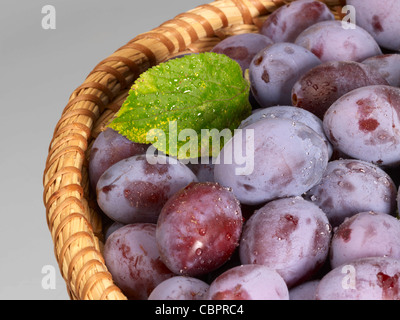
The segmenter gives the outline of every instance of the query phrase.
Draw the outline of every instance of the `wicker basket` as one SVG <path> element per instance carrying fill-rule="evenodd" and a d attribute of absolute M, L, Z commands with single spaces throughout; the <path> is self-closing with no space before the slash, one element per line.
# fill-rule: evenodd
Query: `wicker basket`
<path fill-rule="evenodd" d="M 126 300 L 124 294 L 113 282 L 112 276 L 107 269 L 102 255 L 103 237 L 103 216 L 96 208 L 95 199 L 89 187 L 87 167 L 91 144 L 121 105 L 135 79 L 148 68 L 172 56 L 185 52 L 203 52 L 209 50 L 224 38 L 241 33 L 256 32 L 271 12 L 290 1 L 272 0 L 220 0 L 199 6 L 164 23 L 159 27 L 138 36 L 116 51 L 97 65 L 84 81 L 72 94 L 55 128 L 53 137 L 50 143 L 43 180 L 44 190 L 43 194 L 48 226 L 54 243 L 55 254 L 62 275 L 65 280 L 70 298 L 74 300 Z M 324 0 L 338 20 L 341 16 L 341 8 L 345 1 L 335 0 Z"/>

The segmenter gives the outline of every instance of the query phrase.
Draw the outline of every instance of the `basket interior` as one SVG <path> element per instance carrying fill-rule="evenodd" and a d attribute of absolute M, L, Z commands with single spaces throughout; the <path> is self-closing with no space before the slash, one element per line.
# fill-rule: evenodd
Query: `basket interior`
<path fill-rule="evenodd" d="M 102 254 L 103 240 L 103 230 L 110 222 L 97 206 L 95 196 L 89 187 L 88 170 L 88 162 L 92 143 L 118 110 L 127 96 L 130 87 L 138 76 L 148 68 L 179 54 L 204 52 L 209 51 L 219 42 L 229 36 L 250 32 L 257 33 L 262 24 L 275 9 L 292 1 L 232 0 L 218 0 L 181 14 L 150 31 L 137 36 L 98 64 L 79 87 L 73 91 L 59 121 L 56 125 L 49 149 L 43 180 L 44 189 L 43 198 L 46 209 L 47 222 L 54 244 L 54 252 L 71 299 L 108 300 L 126 300 L 125 294 L 113 283 L 111 274 L 107 271 Z M 331 9 L 337 19 L 342 17 L 341 9 L 344 1 L 329 0 L 324 1 Z"/>

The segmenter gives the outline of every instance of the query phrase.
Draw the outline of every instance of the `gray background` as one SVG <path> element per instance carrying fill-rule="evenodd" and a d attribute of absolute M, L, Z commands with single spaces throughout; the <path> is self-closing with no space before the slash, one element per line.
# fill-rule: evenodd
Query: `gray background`
<path fill-rule="evenodd" d="M 0 300 L 24 300 L 31 299 L 42 300 L 69 299 L 66 288 L 55 259 L 52 240 L 46 224 L 42 179 L 49 145 L 55 125 L 59 119 L 71 93 L 82 83 L 94 66 L 137 35 L 150 30 L 181 13 L 207 2 L 203 0 L 152 0 L 138 1 L 116 0 L 111 1 L 89 0 L 48 1 L 30 0 L 2 0 L 2 10 L 0 10 L 0 98 L 0 198 L 1 223 L 0 228 Z M 41 8 L 46 5 L 53 5 L 56 10 L 56 30 L 44 30 L 41 23 L 44 16 Z M 54 266 L 56 273 L 55 289 L 43 289 L 42 284 L 44 274 L 41 269 L 46 265 Z"/>

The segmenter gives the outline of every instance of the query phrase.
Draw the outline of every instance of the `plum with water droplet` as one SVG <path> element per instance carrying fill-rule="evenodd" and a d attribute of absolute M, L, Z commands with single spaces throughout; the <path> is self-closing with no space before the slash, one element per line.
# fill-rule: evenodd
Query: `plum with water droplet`
<path fill-rule="evenodd" d="M 262 265 L 250 264 L 242 265 L 229 269 L 216 278 L 210 285 L 207 295 L 207 300 L 289 300 L 289 294 L 287 286 L 284 280 L 274 269 Z"/>
<path fill-rule="evenodd" d="M 312 52 L 300 46 L 290 43 L 275 43 L 262 50 L 255 56 L 250 65 L 249 70 L 249 75 L 251 86 L 251 90 L 259 105 L 264 108 L 276 105 L 291 105 L 291 91 L 294 84 L 300 77 L 305 72 L 321 63 L 320 59 L 315 56 Z"/>
<path fill-rule="evenodd" d="M 375 73 L 380 75 L 387 81 L 389 85 L 396 87 L 400 87 L 400 54 L 385 54 L 371 57 L 361 62 L 366 65 Z"/>
<path fill-rule="evenodd" d="M 215 46 L 211 51 L 217 53 L 226 55 L 237 62 L 241 67 L 243 72 L 248 69 L 251 62 L 255 55 L 261 50 L 270 45 L 274 43 L 270 38 L 264 35 L 257 33 L 244 33 L 242 34 L 234 35 L 224 39 Z"/>
<path fill-rule="evenodd" d="M 108 238 L 104 247 L 104 257 L 106 265 L 117 285 L 130 300 L 140 300 L 147 299 L 156 286 L 160 283 L 174 275 L 165 265 L 160 258 L 155 236 L 156 236 L 156 225 L 149 223 L 138 223 L 124 226 L 112 233 Z"/>
<path fill-rule="evenodd" d="M 324 21 L 314 24 L 302 32 L 297 38 L 294 43 L 307 49 L 314 53 L 322 62 L 337 61 L 355 61 L 360 62 L 370 57 L 377 55 L 382 54 L 382 51 L 375 39 L 365 30 L 358 26 L 355 28 L 343 28 L 342 21 L 334 20 L 329 21 Z"/>
<path fill-rule="evenodd" d="M 100 178 L 97 185 L 97 202 L 105 214 L 113 220 L 126 224 L 140 222 L 156 223 L 160 212 L 163 206 L 169 198 L 176 192 L 190 183 L 198 181 L 195 174 L 184 164 L 172 158 L 162 155 L 138 155 L 121 160 L 106 170 Z"/>
<path fill-rule="evenodd" d="M 268 203 L 263 207 L 255 212 L 245 224 L 239 248 L 241 263 L 246 264 L 261 264 L 276 270 L 283 278 L 290 288 L 310 279 L 322 266 L 327 258 L 331 236 L 331 229 L 328 219 L 323 211 L 316 205 L 299 197 L 274 200 Z"/>
<path fill-rule="evenodd" d="M 149 146 L 148 144 L 142 144 L 133 142 L 128 139 L 111 128 L 107 128 L 98 135 L 94 141 L 91 150 L 88 169 L 90 184 L 94 191 L 98 181 L 102 174 L 111 166 L 121 160 L 137 155 L 145 153 Z"/>
<path fill-rule="evenodd" d="M 311 112 L 322 119 L 329 108 L 336 100 L 345 94 L 357 88 L 373 85 L 388 85 L 389 83 L 378 73 L 369 68 L 364 64 L 353 61 L 334 61 L 327 62 L 313 68 L 300 77 L 300 78 L 294 85 L 292 89 L 292 105 L 302 108 Z"/>
<path fill-rule="evenodd" d="M 391 177 L 380 167 L 371 163 L 354 159 L 343 159 L 329 162 L 321 181 L 307 192 L 304 197 L 320 207 L 327 215 L 330 222 L 333 227 L 339 226 L 344 220 L 360 212 L 367 211 L 376 211 L 388 214 L 393 214 L 396 210 L 396 197 L 397 191 L 396 186 Z"/>
<path fill-rule="evenodd" d="M 294 42 L 299 34 L 306 29 L 317 22 L 329 20 L 334 20 L 334 16 L 325 3 L 313 0 L 297 0 L 280 7 L 272 13 L 269 16 L 263 24 L 260 30 L 260 33 L 265 35 L 272 39 L 275 42 Z"/>
<path fill-rule="evenodd" d="M 324 128 L 326 135 L 334 147 L 338 149 L 349 157 L 374 163 L 378 165 L 391 167 L 400 164 L 400 88 L 381 85 L 374 85 L 356 89 L 340 97 L 337 101 L 333 103 L 326 113 L 323 122 Z"/>
<path fill-rule="evenodd" d="M 217 269 L 229 260 L 239 244 L 243 221 L 239 202 L 231 190 L 216 183 L 204 182 L 190 184 L 173 195 L 163 207 L 158 220 L 156 237 L 162 260 L 174 273 L 182 275 L 195 276 L 203 275 Z"/>
<path fill-rule="evenodd" d="M 175 276 L 166 280 L 165 280 L 156 286 L 149 296 L 148 300 L 204 300 L 209 288 L 209 284 L 199 279 L 191 277 L 185 276 Z"/>
<path fill-rule="evenodd" d="M 215 163 L 214 174 L 215 181 L 232 189 L 234 193 L 241 203 L 248 205 L 259 205 L 278 198 L 301 195 L 319 182 L 327 166 L 329 153 L 327 145 L 318 133 L 302 123 L 282 118 L 267 118 L 251 124 L 235 134 L 231 140 L 223 147 Z M 238 156 L 243 154 L 243 158 Z"/>
<path fill-rule="evenodd" d="M 379 45 L 387 49 L 395 50 L 400 51 L 400 36 L 399 38 L 400 30 L 400 2 L 397 0 L 387 0 L 383 1 L 379 0 L 347 0 L 347 5 L 354 6 L 356 15 L 356 24 L 366 30 L 372 35 Z"/>
<path fill-rule="evenodd" d="M 334 268 L 357 259 L 372 257 L 389 257 L 400 260 L 400 221 L 396 218 L 388 214 L 372 211 L 361 212 L 347 219 L 334 231 L 330 251 L 330 261 L 332 268 Z"/>
<path fill-rule="evenodd" d="M 305 124 L 319 134 L 326 144 L 328 149 L 328 157 L 331 158 L 333 151 L 332 146 L 326 136 L 323 127 L 322 120 L 312 113 L 302 108 L 291 106 L 274 106 L 266 108 L 261 108 L 254 111 L 251 116 L 242 121 L 238 129 L 243 129 L 252 124 L 258 121 L 265 119 L 273 119 L 280 118 L 292 120 L 293 122 L 297 123 L 297 122 Z"/>
<path fill-rule="evenodd" d="M 316 294 L 316 300 L 400 300 L 400 260 L 386 257 L 374 257 L 358 259 L 343 265 L 341 265 L 332 270 L 321 279 L 317 287 Z"/>

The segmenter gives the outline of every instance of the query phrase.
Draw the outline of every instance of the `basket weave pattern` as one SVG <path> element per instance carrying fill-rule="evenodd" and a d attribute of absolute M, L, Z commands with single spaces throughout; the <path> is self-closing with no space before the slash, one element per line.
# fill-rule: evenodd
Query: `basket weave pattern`
<path fill-rule="evenodd" d="M 107 270 L 102 254 L 103 238 L 101 215 L 97 213 L 95 199 L 89 187 L 88 170 L 88 162 L 91 144 L 119 108 L 127 96 L 129 88 L 140 74 L 149 68 L 175 55 L 188 52 L 203 52 L 208 51 L 224 38 L 241 33 L 258 32 L 259 28 L 268 15 L 281 6 L 292 1 L 270 0 L 218 0 L 209 4 L 205 4 L 167 21 L 160 26 L 133 39 L 98 64 L 79 87 L 72 93 L 55 128 L 50 145 L 44 172 L 43 183 L 44 188 L 43 199 L 46 209 L 47 222 L 54 244 L 54 252 L 62 275 L 65 280 L 70 298 L 76 300 L 126 300 L 125 296 L 113 282 L 111 274 Z M 324 0 L 338 19 L 341 15 L 341 8 L 344 4 L 343 0 Z"/>

